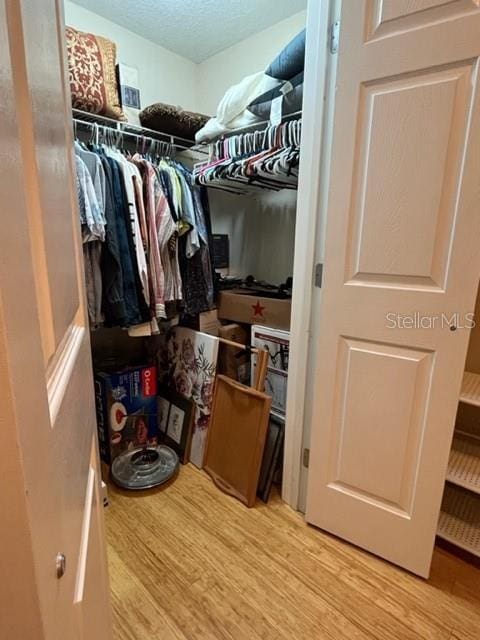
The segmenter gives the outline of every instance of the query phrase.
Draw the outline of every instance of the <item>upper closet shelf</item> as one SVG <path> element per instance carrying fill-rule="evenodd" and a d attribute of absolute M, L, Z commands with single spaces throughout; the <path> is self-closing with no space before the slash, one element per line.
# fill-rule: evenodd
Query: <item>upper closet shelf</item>
<path fill-rule="evenodd" d="M 464 374 L 460 396 L 460 400 L 461 402 L 476 406 L 480 406 L 480 374 L 465 372 Z"/>
<path fill-rule="evenodd" d="M 73 109 L 73 122 L 75 135 L 77 135 L 79 128 L 86 129 L 91 133 L 92 138 L 92 142 L 98 141 L 99 134 L 107 138 L 113 143 L 120 144 L 125 137 L 135 140 L 135 144 L 139 151 L 143 152 L 147 152 L 154 147 L 166 155 L 168 151 L 177 150 L 181 151 L 189 149 L 194 145 L 194 141 L 165 133 L 126 122 L 117 120 L 100 115 L 86 112 L 77 109 Z M 159 148 L 159 144 L 164 146 Z"/>
<path fill-rule="evenodd" d="M 232 136 L 237 136 L 246 133 L 258 131 L 263 133 L 270 127 L 274 125 L 271 120 L 260 120 L 247 125 L 226 131 L 217 137 L 213 139 L 196 143 L 191 149 L 203 149 L 210 144 L 227 139 Z M 280 122 L 274 124 L 282 124 L 292 121 L 297 121 L 301 120 L 302 114 L 302 110 L 299 110 L 282 116 Z"/>

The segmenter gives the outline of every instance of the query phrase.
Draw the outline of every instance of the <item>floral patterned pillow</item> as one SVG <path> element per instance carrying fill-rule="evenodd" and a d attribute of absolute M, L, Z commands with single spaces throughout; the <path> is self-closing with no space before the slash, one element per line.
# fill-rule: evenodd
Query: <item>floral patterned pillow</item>
<path fill-rule="evenodd" d="M 66 27 L 66 33 L 69 77 L 72 99 L 72 106 L 75 108 L 121 120 L 125 119 L 120 103 L 115 69 L 116 59 L 116 45 L 111 41 L 102 37 L 79 31 L 71 27 Z"/>

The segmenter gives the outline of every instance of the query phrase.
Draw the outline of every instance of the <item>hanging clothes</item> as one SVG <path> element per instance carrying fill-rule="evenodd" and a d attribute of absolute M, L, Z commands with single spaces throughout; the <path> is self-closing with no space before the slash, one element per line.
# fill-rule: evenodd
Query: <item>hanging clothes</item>
<path fill-rule="evenodd" d="M 209 219 L 209 210 L 204 211 L 200 188 L 195 186 L 191 187 L 192 176 L 183 166 L 179 166 L 178 171 L 183 181 L 181 185 L 189 185 L 188 209 L 189 213 L 188 221 L 192 226 L 192 231 L 181 239 L 180 263 L 182 274 L 182 279 L 185 284 L 184 293 L 185 303 L 183 312 L 187 315 L 195 315 L 207 309 L 212 309 L 214 302 L 213 277 L 213 270 L 207 229 L 211 228 L 210 220 L 206 221 L 206 215 Z M 204 199 L 207 198 L 205 189 Z"/>
<path fill-rule="evenodd" d="M 112 179 L 114 215 L 120 249 L 120 259 L 123 276 L 123 292 L 125 303 L 127 325 L 139 324 L 147 320 L 150 314 L 145 314 L 145 302 L 142 292 L 142 287 L 138 271 L 135 248 L 135 240 L 132 233 L 132 226 L 130 222 L 130 215 L 125 188 L 117 161 L 106 156 L 106 161 L 110 167 Z"/>
<path fill-rule="evenodd" d="M 150 306 L 152 317 L 165 318 L 164 289 L 164 270 L 162 264 L 158 239 L 159 227 L 159 222 L 161 214 L 157 206 L 159 186 L 156 184 L 157 180 L 153 166 L 137 154 L 133 160 L 138 169 L 142 184 L 136 184 L 136 189 L 142 191 L 142 196 L 145 219 L 145 242 L 149 272 Z"/>
<path fill-rule="evenodd" d="M 105 243 L 102 249 L 101 271 L 102 275 L 102 308 L 104 313 L 106 326 L 127 326 L 127 314 L 121 256 L 121 246 L 118 234 L 116 219 L 116 210 L 114 202 L 114 195 L 112 171 L 106 157 L 100 156 L 101 161 L 105 176 L 105 207 L 106 229 Z"/>
<path fill-rule="evenodd" d="M 194 185 L 191 172 L 180 163 L 169 158 L 154 159 L 138 153 L 130 156 L 109 145 L 84 146 L 76 142 L 77 185 L 84 249 L 89 316 L 92 327 L 101 325 L 126 327 L 134 336 L 158 332 L 158 321 L 178 313 L 192 315 L 214 308 L 213 275 L 211 256 L 211 229 L 200 188 Z"/>
<path fill-rule="evenodd" d="M 82 157 L 76 155 L 76 178 L 82 237 L 85 272 L 88 316 L 90 324 L 95 327 L 103 322 L 102 303 L 101 247 L 105 237 L 105 221 L 101 188 L 101 180 L 96 172 L 96 165 L 87 165 Z M 98 178 L 96 182 L 97 189 L 95 188 L 93 180 Z"/>

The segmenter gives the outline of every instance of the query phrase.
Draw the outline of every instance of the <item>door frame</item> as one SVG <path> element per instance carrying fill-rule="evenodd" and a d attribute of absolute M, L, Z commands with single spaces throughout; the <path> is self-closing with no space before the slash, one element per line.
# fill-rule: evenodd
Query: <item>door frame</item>
<path fill-rule="evenodd" d="M 303 463 L 303 449 L 309 447 L 311 418 L 312 394 L 313 390 L 307 382 L 312 379 L 315 356 L 312 352 L 317 341 L 314 336 L 315 325 L 312 321 L 318 314 L 322 289 L 315 287 L 315 265 L 323 262 L 329 173 L 334 107 L 336 66 L 337 54 L 330 52 L 330 26 L 341 17 L 341 0 L 309 0 L 307 11 L 307 40 L 305 64 L 305 78 L 302 117 L 302 135 L 296 218 L 289 369 L 285 431 L 285 448 L 283 472 L 282 499 L 293 508 L 305 512 L 307 477 L 307 469 Z"/>

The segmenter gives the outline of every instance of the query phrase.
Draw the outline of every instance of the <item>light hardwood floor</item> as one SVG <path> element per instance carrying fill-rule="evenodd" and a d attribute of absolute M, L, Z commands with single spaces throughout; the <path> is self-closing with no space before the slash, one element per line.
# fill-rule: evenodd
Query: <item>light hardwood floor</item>
<path fill-rule="evenodd" d="M 380 640 L 480 640 L 480 570 L 440 549 L 435 550 L 431 579 L 424 581 L 309 526 L 277 497 L 267 505 L 258 502 L 256 508 L 248 509 L 234 499 L 221 493 L 204 473 L 189 465 L 182 468 L 175 482 L 163 490 L 141 494 L 124 493 L 109 487 L 110 507 L 106 510 L 115 640 L 228 639 L 362 640 L 373 638 Z"/>

